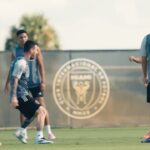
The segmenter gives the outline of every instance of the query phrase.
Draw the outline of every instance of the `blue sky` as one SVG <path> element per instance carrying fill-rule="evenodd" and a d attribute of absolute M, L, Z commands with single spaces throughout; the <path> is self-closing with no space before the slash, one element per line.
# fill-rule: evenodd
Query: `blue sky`
<path fill-rule="evenodd" d="M 13 25 L 17 25 L 22 15 L 27 14 L 42 14 L 48 19 L 50 24 L 55 28 L 58 33 L 60 39 L 61 47 L 64 49 L 127 49 L 132 49 L 140 47 L 141 41 L 144 35 L 150 32 L 150 0 L 1 0 L 0 3 L 1 8 L 0 9 L 0 50 L 4 49 L 4 43 L 7 37 L 9 37 L 10 27 Z"/>

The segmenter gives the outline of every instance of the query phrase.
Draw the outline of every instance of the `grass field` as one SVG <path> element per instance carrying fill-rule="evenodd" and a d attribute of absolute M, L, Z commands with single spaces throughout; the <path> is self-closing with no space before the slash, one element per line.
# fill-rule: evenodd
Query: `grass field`
<path fill-rule="evenodd" d="M 13 135 L 14 131 L 12 130 L 5 130 L 7 131 L 0 130 L 0 141 L 2 142 L 2 146 L 0 146 L 0 150 L 150 150 L 150 144 L 146 143 L 142 143 L 139 141 L 141 141 L 140 137 L 141 137 L 150 129 L 148 128 L 137 127 L 135 128 L 97 128 L 69 129 L 65 129 L 61 128 L 57 129 L 53 129 L 54 132 L 57 137 L 54 144 L 44 145 L 40 145 L 34 144 L 35 130 L 29 130 L 28 133 L 29 138 L 28 143 L 29 144 L 23 144 L 18 141 Z"/>

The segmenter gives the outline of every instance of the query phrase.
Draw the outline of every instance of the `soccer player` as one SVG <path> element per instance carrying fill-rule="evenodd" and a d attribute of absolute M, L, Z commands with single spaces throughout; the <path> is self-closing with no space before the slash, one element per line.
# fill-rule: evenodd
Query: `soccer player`
<path fill-rule="evenodd" d="M 25 132 L 25 128 L 32 122 L 35 117 L 37 117 L 37 122 L 36 126 L 37 130 L 36 139 L 36 144 L 44 144 L 53 143 L 53 141 L 51 141 L 44 139 L 43 134 L 43 130 L 45 119 L 47 115 L 47 110 L 41 105 L 35 101 L 34 101 L 32 97 L 29 96 L 28 89 L 28 79 L 30 72 L 29 73 L 29 68 L 27 60 L 29 60 L 31 57 L 34 58 L 38 52 L 38 48 L 35 42 L 29 40 L 25 43 L 24 48 L 24 57 L 18 57 L 12 61 L 11 65 L 10 66 L 10 83 L 11 87 L 10 92 L 10 102 L 12 107 L 18 109 L 26 118 L 19 129 L 18 130 L 15 134 L 18 139 L 23 143 L 26 144 L 27 142 L 24 132 Z"/>
<path fill-rule="evenodd" d="M 38 100 L 40 104 L 46 108 L 45 101 L 43 94 L 45 87 L 45 72 L 43 58 L 41 51 L 38 45 L 38 53 L 37 53 L 35 58 L 32 58 L 28 60 L 29 67 L 30 71 L 29 82 L 28 81 L 29 90 L 31 93 L 33 97 L 33 98 Z M 24 30 L 18 30 L 16 34 L 18 42 L 18 44 L 15 50 L 13 50 L 12 57 L 12 61 L 14 58 L 18 58 L 24 55 L 24 50 L 23 48 L 25 43 L 28 39 L 28 35 L 26 31 Z M 47 115 L 45 119 L 45 126 L 47 131 L 48 137 L 48 139 L 54 139 L 56 138 L 51 129 L 49 118 L 49 114 L 47 112 Z M 9 74 L 8 76 L 5 87 L 5 91 L 8 91 L 9 79 Z M 22 123 L 24 120 L 24 118 L 22 114 L 20 114 L 20 122 Z M 27 133 L 26 136 L 27 138 Z"/>
<path fill-rule="evenodd" d="M 143 38 L 141 49 L 141 59 L 142 57 L 141 61 L 142 59 L 141 64 L 142 64 L 143 80 L 144 84 L 148 85 L 146 86 L 147 88 L 147 102 L 150 103 L 150 34 L 148 34 Z M 142 142 L 146 143 L 150 143 L 150 131 L 144 136 L 144 141 Z"/>

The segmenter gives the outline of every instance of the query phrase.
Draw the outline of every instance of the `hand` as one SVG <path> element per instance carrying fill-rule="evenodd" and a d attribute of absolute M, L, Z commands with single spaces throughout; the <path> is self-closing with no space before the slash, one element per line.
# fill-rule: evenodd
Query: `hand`
<path fill-rule="evenodd" d="M 41 91 L 44 91 L 46 87 L 45 83 L 43 82 L 42 81 L 40 85 Z"/>
<path fill-rule="evenodd" d="M 147 86 L 148 84 L 148 77 L 147 76 L 143 78 L 144 85 Z"/>
<path fill-rule="evenodd" d="M 129 56 L 129 60 L 132 62 L 134 58 L 134 56 Z"/>
<path fill-rule="evenodd" d="M 17 108 L 15 107 L 19 106 L 18 101 L 16 96 L 12 96 L 11 99 L 11 105 L 13 108 Z"/>

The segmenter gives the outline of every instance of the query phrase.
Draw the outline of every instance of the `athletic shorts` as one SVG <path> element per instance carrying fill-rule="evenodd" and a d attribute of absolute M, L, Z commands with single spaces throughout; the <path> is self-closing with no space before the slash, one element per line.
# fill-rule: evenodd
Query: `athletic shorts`
<path fill-rule="evenodd" d="M 150 82 L 147 87 L 147 103 L 150 103 Z"/>
<path fill-rule="evenodd" d="M 42 92 L 40 86 L 36 86 L 38 87 L 29 88 L 29 92 L 31 93 L 33 98 L 42 97 L 43 97 L 44 93 L 43 95 L 43 90 Z"/>
<path fill-rule="evenodd" d="M 27 96 L 21 97 L 18 98 L 19 106 L 15 108 L 18 109 L 19 109 L 19 110 L 26 118 L 31 119 L 33 117 L 40 106 L 40 104 L 37 104 L 34 100 L 33 98 L 28 95 Z"/>

